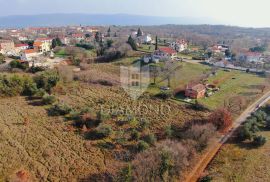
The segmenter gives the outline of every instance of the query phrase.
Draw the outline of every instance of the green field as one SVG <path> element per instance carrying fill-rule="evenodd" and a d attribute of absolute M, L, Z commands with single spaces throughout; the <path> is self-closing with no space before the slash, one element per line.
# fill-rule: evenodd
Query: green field
<path fill-rule="evenodd" d="M 208 79 L 208 83 L 212 83 L 216 81 L 221 82 L 217 85 L 220 87 L 220 91 L 216 93 L 212 96 L 208 98 L 201 99 L 200 101 L 207 106 L 212 109 L 221 106 L 223 103 L 223 101 L 233 96 L 242 96 L 246 98 L 248 103 L 251 102 L 262 94 L 260 89 L 259 86 L 265 82 L 265 78 L 252 74 L 244 73 L 246 72 L 234 71 L 228 72 L 221 70 L 219 70 L 216 76 L 211 77 Z"/>
<path fill-rule="evenodd" d="M 200 102 L 209 108 L 212 109 L 223 106 L 225 100 L 231 97 L 236 96 L 242 96 L 246 98 L 247 104 L 251 102 L 262 94 L 261 92 L 260 85 L 264 84 L 265 78 L 260 76 L 239 71 L 224 71 L 223 69 L 219 69 L 216 75 L 211 76 L 207 78 L 207 83 L 212 84 L 218 82 L 218 87 L 220 87 L 220 91 L 211 96 L 207 98 L 199 99 L 199 103 Z M 179 88 L 184 89 L 189 82 L 198 80 L 202 75 L 211 73 L 211 67 L 205 65 L 199 64 L 185 63 L 187 62 L 180 63 L 180 62 L 176 64 L 182 65 L 182 68 L 176 71 L 176 72 L 171 78 L 171 86 L 172 90 L 179 89 Z M 165 80 L 160 83 L 161 78 L 157 78 L 158 82 L 157 88 L 153 87 L 150 87 L 150 92 L 158 92 L 158 88 L 161 86 L 167 86 L 169 81 Z M 179 98 L 184 98 L 180 96 Z"/>

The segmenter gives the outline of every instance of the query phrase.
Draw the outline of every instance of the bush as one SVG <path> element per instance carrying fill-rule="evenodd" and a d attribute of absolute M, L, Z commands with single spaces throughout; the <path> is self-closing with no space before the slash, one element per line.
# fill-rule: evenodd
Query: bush
<path fill-rule="evenodd" d="M 189 166 L 189 169 L 191 164 L 190 162 L 194 155 L 193 149 L 186 146 L 179 142 L 167 140 L 162 142 L 155 147 L 149 149 L 136 155 L 136 156 L 132 162 L 132 176 L 135 181 L 182 181 L 178 178 Z"/>
<path fill-rule="evenodd" d="M 26 65 L 21 63 L 21 62 L 17 60 L 14 60 L 9 63 L 9 64 L 11 68 L 16 68 L 24 70 L 28 67 Z"/>
<path fill-rule="evenodd" d="M 155 144 L 157 140 L 154 134 L 149 134 L 145 136 L 144 136 L 143 140 L 148 143 L 148 144 L 153 145 Z"/>
<path fill-rule="evenodd" d="M 259 123 L 263 123 L 266 119 L 267 118 L 267 114 L 263 111 L 260 110 L 256 112 L 251 115 L 254 116 L 257 120 Z"/>
<path fill-rule="evenodd" d="M 109 119 L 110 118 L 109 115 L 108 115 L 101 111 L 97 112 L 96 116 L 97 114 L 97 119 L 99 122 L 103 122 Z"/>
<path fill-rule="evenodd" d="M 42 98 L 42 102 L 46 105 L 48 105 L 52 104 L 56 102 L 56 100 L 55 96 L 47 94 L 45 94 Z"/>
<path fill-rule="evenodd" d="M 171 125 L 167 126 L 166 126 L 164 130 L 166 130 L 164 132 L 165 136 L 169 138 L 173 137 L 173 134 L 174 132 Z"/>
<path fill-rule="evenodd" d="M 68 105 L 64 104 L 58 104 L 60 103 L 56 104 L 50 107 L 48 111 L 51 116 L 58 116 L 65 115 L 69 114 L 72 110 Z"/>
<path fill-rule="evenodd" d="M 265 137 L 261 136 L 256 136 L 255 138 L 254 136 L 253 143 L 254 145 L 258 147 L 263 146 L 266 142 L 267 141 Z"/>
<path fill-rule="evenodd" d="M 143 131 L 143 130 L 147 129 L 150 125 L 150 122 L 147 120 L 143 118 L 142 117 L 139 121 L 139 129 Z"/>
<path fill-rule="evenodd" d="M 223 108 L 219 109 L 218 109 L 213 112 L 209 117 L 209 122 L 211 123 L 216 127 L 218 131 L 225 132 L 232 124 L 232 118 L 231 114 L 227 109 Z"/>
<path fill-rule="evenodd" d="M 25 76 L 13 75 L 9 77 L 5 75 L 1 75 L 0 78 L 0 96 L 10 96 L 25 95 L 30 96 L 34 95 L 37 90 L 36 84 L 33 81 L 31 77 Z"/>
<path fill-rule="evenodd" d="M 102 137 L 107 137 L 111 135 L 113 131 L 111 126 L 109 125 L 102 124 L 100 125 L 96 128 L 96 134 Z"/>
<path fill-rule="evenodd" d="M 191 126 L 191 128 L 187 130 L 184 134 L 184 138 L 186 139 L 190 139 L 195 141 L 196 143 L 196 147 L 197 151 L 201 151 L 206 148 L 211 138 L 213 138 L 215 135 L 216 129 L 214 125 L 213 124 L 209 124 L 201 125 L 196 124 L 196 125 Z"/>
<path fill-rule="evenodd" d="M 41 88 L 50 93 L 52 88 L 55 87 L 58 82 L 59 82 L 60 78 L 58 73 L 54 70 L 48 70 L 50 71 L 46 71 L 42 72 L 36 76 L 34 78 L 35 83 L 36 83 L 38 88 L 41 89 Z"/>
<path fill-rule="evenodd" d="M 137 130 L 133 129 L 131 132 L 131 139 L 134 140 L 138 140 L 140 138 L 140 134 Z"/>
<path fill-rule="evenodd" d="M 144 141 L 143 142 L 142 140 L 138 142 L 138 147 L 137 145 L 138 151 L 141 151 L 139 152 L 144 151 L 146 150 L 150 147 L 149 144 Z"/>
<path fill-rule="evenodd" d="M 167 100 L 171 98 L 172 98 L 173 95 L 172 92 L 168 91 L 163 91 L 155 95 L 155 97 L 165 100 Z"/>

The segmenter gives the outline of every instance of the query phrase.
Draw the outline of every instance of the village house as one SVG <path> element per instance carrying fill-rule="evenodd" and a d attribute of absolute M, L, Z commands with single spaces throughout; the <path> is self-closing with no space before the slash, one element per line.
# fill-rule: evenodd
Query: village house
<path fill-rule="evenodd" d="M 182 39 L 183 40 L 178 40 L 174 42 L 170 43 L 170 47 L 178 52 L 183 52 L 183 51 L 188 49 L 188 42 Z"/>
<path fill-rule="evenodd" d="M 263 58 L 263 54 L 259 52 L 254 52 L 246 51 L 248 52 L 240 53 L 238 59 L 241 61 L 254 62 L 258 62 L 262 60 Z"/>
<path fill-rule="evenodd" d="M 172 59 L 172 60 L 176 58 L 177 56 L 177 52 L 173 49 L 169 47 L 162 47 L 160 48 L 156 51 L 154 53 L 152 57 L 155 59 L 161 60 L 164 59 Z"/>
<path fill-rule="evenodd" d="M 15 45 L 13 41 L 9 40 L 0 40 L 0 53 L 4 54 L 5 55 L 14 55 L 15 53 Z"/>
<path fill-rule="evenodd" d="M 22 51 L 20 55 L 20 59 L 23 61 L 28 61 L 28 62 L 33 60 L 35 58 L 39 57 L 42 53 L 37 51 L 34 49 L 30 49 Z"/>
<path fill-rule="evenodd" d="M 85 39 L 85 38 L 84 34 L 72 34 L 72 38 L 79 42 Z"/>
<path fill-rule="evenodd" d="M 230 49 L 228 45 L 222 44 L 218 44 L 216 45 L 215 45 L 211 47 L 211 51 L 214 53 L 223 53 L 225 56 L 225 52 Z"/>
<path fill-rule="evenodd" d="M 185 91 L 185 96 L 190 98 L 193 99 L 197 99 L 205 97 L 206 89 L 206 87 L 202 84 L 188 84 Z"/>
<path fill-rule="evenodd" d="M 51 51 L 52 43 L 52 39 L 50 38 L 40 38 L 36 39 L 33 45 L 35 50 L 39 52 L 40 52 L 44 53 L 49 52 Z"/>
<path fill-rule="evenodd" d="M 22 51 L 29 49 L 29 45 L 27 44 L 16 44 L 15 46 L 16 56 L 19 56 Z"/>

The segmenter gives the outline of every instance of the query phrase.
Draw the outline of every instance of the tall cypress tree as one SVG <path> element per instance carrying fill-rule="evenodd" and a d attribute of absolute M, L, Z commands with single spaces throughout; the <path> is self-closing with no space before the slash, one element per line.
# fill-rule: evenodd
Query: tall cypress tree
<path fill-rule="evenodd" d="M 142 36 L 142 32 L 140 28 L 139 28 L 137 32 L 137 37 L 138 37 Z"/>
<path fill-rule="evenodd" d="M 156 50 L 158 50 L 158 37 L 156 36 L 155 49 Z"/>
<path fill-rule="evenodd" d="M 137 45 L 135 41 L 131 36 L 132 35 L 130 35 L 127 42 L 131 47 L 133 50 L 137 50 Z"/>

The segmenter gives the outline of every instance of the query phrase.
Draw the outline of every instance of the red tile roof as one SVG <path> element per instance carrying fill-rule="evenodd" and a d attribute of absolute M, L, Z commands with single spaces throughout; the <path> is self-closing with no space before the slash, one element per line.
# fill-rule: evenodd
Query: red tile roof
<path fill-rule="evenodd" d="M 199 92 L 205 90 L 205 86 L 202 84 L 190 84 L 188 85 L 187 86 L 188 91 L 189 90 L 193 90 Z"/>
<path fill-rule="evenodd" d="M 27 46 L 28 48 L 28 44 L 16 44 L 15 47 L 26 47 Z"/>
<path fill-rule="evenodd" d="M 163 47 L 159 48 L 159 50 L 168 54 L 173 54 L 177 53 L 175 50 L 169 47 Z"/>
<path fill-rule="evenodd" d="M 26 53 L 24 54 L 29 54 L 36 53 L 36 50 L 32 49 L 29 49 L 24 51 Z"/>

